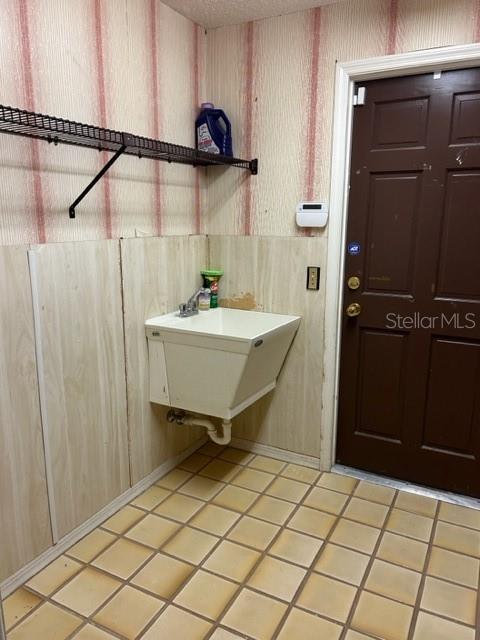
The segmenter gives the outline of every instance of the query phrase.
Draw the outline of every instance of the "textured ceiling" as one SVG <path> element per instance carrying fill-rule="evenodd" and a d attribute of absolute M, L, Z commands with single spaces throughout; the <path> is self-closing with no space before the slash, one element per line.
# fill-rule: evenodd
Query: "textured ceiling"
<path fill-rule="evenodd" d="M 229 24 L 235 24 L 300 11 L 322 5 L 338 2 L 343 0 L 161 0 L 167 5 L 195 22 L 208 28 L 213 28 Z"/>

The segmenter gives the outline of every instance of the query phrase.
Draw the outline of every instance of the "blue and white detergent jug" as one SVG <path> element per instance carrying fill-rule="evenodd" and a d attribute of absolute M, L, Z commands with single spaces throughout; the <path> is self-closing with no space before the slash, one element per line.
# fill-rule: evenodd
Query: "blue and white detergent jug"
<path fill-rule="evenodd" d="M 231 128 L 230 122 L 222 109 L 216 109 L 212 103 L 202 103 L 200 113 L 196 120 L 196 141 L 197 149 L 207 152 L 229 156 L 233 156 Z"/>

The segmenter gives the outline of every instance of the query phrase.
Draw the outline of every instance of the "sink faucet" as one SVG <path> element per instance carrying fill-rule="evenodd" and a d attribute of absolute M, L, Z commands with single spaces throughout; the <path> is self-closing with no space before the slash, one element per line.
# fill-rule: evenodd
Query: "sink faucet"
<path fill-rule="evenodd" d="M 203 287 L 201 287 L 188 299 L 186 303 L 179 304 L 179 313 L 180 317 L 188 317 L 194 315 L 198 313 L 198 297 L 202 291 Z"/>

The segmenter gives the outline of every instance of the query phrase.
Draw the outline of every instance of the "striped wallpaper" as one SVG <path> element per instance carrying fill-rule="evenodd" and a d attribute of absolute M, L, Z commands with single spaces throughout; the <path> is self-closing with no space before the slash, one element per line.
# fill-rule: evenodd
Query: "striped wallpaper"
<path fill-rule="evenodd" d="M 448 45 L 469 43 L 480 40 L 480 0 L 351 0 L 301 12 L 237 26 L 229 26 L 209 31 L 207 38 L 207 94 L 212 101 L 223 106 L 232 119 L 235 148 L 240 152 L 259 158 L 259 175 L 255 177 L 227 174 L 220 177 L 209 172 L 208 197 L 208 231 L 213 234 L 302 235 L 294 220 L 295 207 L 303 199 L 329 199 L 331 139 L 335 62 Z"/>
<path fill-rule="evenodd" d="M 240 170 L 209 169 L 207 181 L 202 170 L 124 157 L 78 207 L 75 221 L 68 219 L 68 207 L 106 160 L 107 154 L 61 146 L 53 148 L 44 143 L 0 135 L 0 244 L 12 244 L 152 235 L 223 234 L 300 235 L 294 223 L 294 208 L 301 199 L 328 198 L 335 61 L 480 40 L 480 0 L 351 0 L 285 16 L 216 29 L 207 32 L 156 0 L 3 0 L 0 27 L 0 103 L 190 145 L 194 143 L 193 126 L 197 105 L 206 98 L 225 108 L 234 126 L 234 152 L 245 157 L 259 156 L 261 173 L 255 178 Z"/>
<path fill-rule="evenodd" d="M 2 0 L 2 17 L 0 25 L 0 103 L 188 145 L 194 144 L 194 122 L 197 106 L 204 97 L 205 61 L 205 34 L 203 29 L 173 11 L 158 0 Z M 2 135 L 0 139 L 0 244 L 10 244 L 123 237 L 136 235 L 189 234 L 202 232 L 205 209 L 205 179 L 202 171 L 129 157 L 123 157 L 78 207 L 76 221 L 68 220 L 68 207 L 111 154 L 63 146 L 51 147 L 45 143 Z"/>

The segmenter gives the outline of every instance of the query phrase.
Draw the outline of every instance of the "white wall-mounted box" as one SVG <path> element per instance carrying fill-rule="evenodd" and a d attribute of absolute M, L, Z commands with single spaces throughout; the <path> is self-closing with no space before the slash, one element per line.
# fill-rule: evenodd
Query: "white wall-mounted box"
<path fill-rule="evenodd" d="M 328 219 L 328 204 L 323 202 L 302 202 L 297 205 L 296 214 L 296 222 L 299 227 L 319 227 L 321 228 L 326 226 Z"/>

